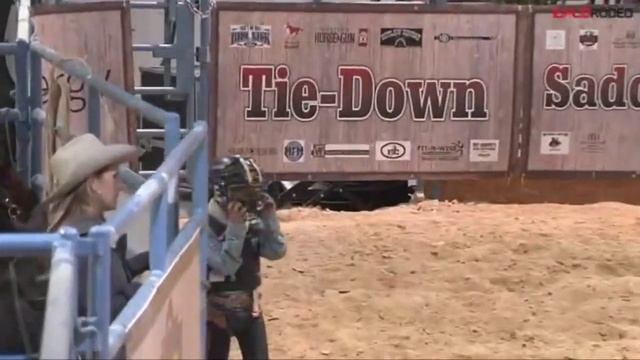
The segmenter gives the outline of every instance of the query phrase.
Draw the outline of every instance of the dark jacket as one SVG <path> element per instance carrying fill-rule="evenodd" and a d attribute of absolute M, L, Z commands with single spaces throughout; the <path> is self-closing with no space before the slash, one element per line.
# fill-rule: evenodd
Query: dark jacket
<path fill-rule="evenodd" d="M 128 260 L 126 259 L 127 239 L 125 234 L 118 241 L 115 247 L 111 247 L 111 321 L 113 321 L 132 297 L 140 286 L 140 284 L 133 281 L 134 278 L 149 269 L 148 252 L 143 252 Z M 79 298 L 79 314 L 84 317 L 87 312 L 87 283 L 88 277 L 92 275 L 89 270 L 87 258 L 81 258 L 78 264 L 79 284 L 78 290 Z M 81 216 L 76 216 L 66 220 L 62 225 L 76 228 L 81 236 L 86 236 L 92 227 L 104 223 L 104 219 Z"/>
<path fill-rule="evenodd" d="M 45 312 L 48 283 L 47 279 L 42 277 L 49 269 L 50 259 L 34 257 L 16 257 L 12 258 L 0 258 L 0 354 L 29 354 L 37 358 L 40 345 L 40 341 Z"/>

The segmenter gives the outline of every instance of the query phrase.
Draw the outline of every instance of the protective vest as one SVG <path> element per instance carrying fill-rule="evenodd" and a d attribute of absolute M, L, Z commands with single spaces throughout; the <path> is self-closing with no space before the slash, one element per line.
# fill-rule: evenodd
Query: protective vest
<path fill-rule="evenodd" d="M 244 242 L 241 255 L 242 259 L 242 263 L 235 274 L 235 276 L 225 276 L 224 281 L 214 282 L 210 282 L 210 291 L 214 292 L 233 291 L 252 291 L 261 285 L 259 245 L 255 233 L 252 232 L 250 227 Z M 219 236 L 223 234 L 226 229 L 226 225 L 220 223 L 211 218 L 210 225 L 213 231 Z M 220 237 L 222 239 L 217 241 L 224 241 L 224 238 Z"/>

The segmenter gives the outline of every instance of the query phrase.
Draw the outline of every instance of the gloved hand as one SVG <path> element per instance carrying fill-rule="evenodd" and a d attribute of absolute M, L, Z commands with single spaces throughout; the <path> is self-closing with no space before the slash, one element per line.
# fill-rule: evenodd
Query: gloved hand
<path fill-rule="evenodd" d="M 276 208 L 275 200 L 268 194 L 264 191 L 261 195 L 261 199 L 263 206 L 261 210 L 260 211 L 261 215 L 269 215 L 275 212 Z"/>

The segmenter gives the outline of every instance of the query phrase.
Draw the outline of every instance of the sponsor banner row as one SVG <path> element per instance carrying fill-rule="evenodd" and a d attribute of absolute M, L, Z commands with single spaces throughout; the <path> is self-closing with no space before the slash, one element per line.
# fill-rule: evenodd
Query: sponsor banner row
<path fill-rule="evenodd" d="M 338 158 L 373 158 L 377 161 L 410 161 L 415 157 L 424 161 L 457 161 L 465 158 L 465 145 L 461 140 L 442 145 L 420 145 L 412 146 L 411 141 L 399 140 L 376 141 L 374 145 L 366 144 L 314 144 L 308 145 L 305 140 L 284 140 L 282 151 L 283 161 L 287 163 L 303 163 L 309 158 L 321 159 Z M 472 139 L 469 143 L 468 158 L 470 162 L 498 162 L 499 139 Z M 236 148 L 229 151 L 242 155 L 276 155 L 276 148 L 262 149 L 244 149 Z"/>
<path fill-rule="evenodd" d="M 360 47 L 365 47 L 369 46 L 370 29 L 366 28 L 353 29 L 346 27 L 322 27 L 311 31 L 312 35 L 308 38 L 303 35 L 309 30 L 298 24 L 288 22 L 281 27 L 285 38 L 282 46 L 286 49 L 295 49 L 300 47 L 301 37 L 305 37 L 303 43 L 311 43 L 319 45 L 350 45 Z M 264 24 L 240 24 L 230 26 L 230 47 L 239 48 L 272 48 L 274 26 Z M 409 48 L 422 47 L 424 34 L 423 28 L 409 27 L 387 27 L 377 29 L 379 45 L 384 47 Z M 456 35 L 440 32 L 429 36 L 430 40 L 445 44 L 451 41 L 462 40 L 488 41 L 497 39 L 492 35 Z"/>
<path fill-rule="evenodd" d="M 374 158 L 378 161 L 409 161 L 415 157 L 423 161 L 458 161 L 468 156 L 469 162 L 498 162 L 499 139 L 473 139 L 469 141 L 468 151 L 465 150 L 465 144 L 460 140 L 440 145 L 431 145 L 421 144 L 413 146 L 411 141 L 399 140 L 376 141 L 374 145 L 366 144 L 308 144 L 305 140 L 299 139 L 283 140 L 282 151 L 283 161 L 289 163 L 299 163 L 304 162 L 309 158 L 323 159 L 342 158 Z M 540 155 L 569 155 L 571 146 L 571 132 L 563 131 L 541 131 L 540 136 Z M 579 141 L 579 147 L 582 152 L 591 153 L 602 153 L 607 143 L 599 133 L 591 132 Z M 276 156 L 279 152 L 276 147 L 236 147 L 228 149 L 230 153 L 246 156 Z"/>
<path fill-rule="evenodd" d="M 545 155 L 569 155 L 571 151 L 571 132 L 563 131 L 542 131 L 540 138 L 540 154 Z M 597 154 L 604 153 L 607 141 L 603 138 L 601 134 L 592 131 L 579 141 L 579 150 L 584 153 Z"/>
<path fill-rule="evenodd" d="M 596 29 L 579 29 L 577 36 L 574 41 L 570 46 L 577 46 L 579 50 L 583 51 L 598 50 L 598 46 L 601 41 L 600 30 Z M 635 30 L 628 29 L 614 37 L 611 44 L 613 49 L 635 49 L 640 48 L 640 37 Z M 545 46 L 546 50 L 567 50 L 567 30 L 550 29 L 545 32 Z M 611 47 L 605 45 L 608 51 Z"/>
<path fill-rule="evenodd" d="M 320 28 L 313 32 L 312 36 L 307 42 L 319 45 L 351 45 L 359 47 L 369 47 L 370 32 L 368 28 L 351 29 L 347 27 L 336 27 L 334 28 Z M 230 47 L 239 48 L 272 48 L 272 25 L 259 25 L 243 24 L 230 26 Z M 422 47 L 424 35 L 422 28 L 405 27 L 379 28 L 378 42 L 380 46 L 385 47 L 405 48 Z M 600 29 L 579 29 L 576 37 L 575 44 L 580 50 L 597 50 L 600 39 Z M 435 32 L 429 36 L 429 40 L 444 44 L 458 40 L 492 41 L 496 39 L 496 35 L 466 35 Z M 567 50 L 567 31 L 559 29 L 548 29 L 546 33 L 545 46 L 547 50 Z M 640 48 L 640 39 L 635 29 L 627 29 L 613 38 L 613 48 Z M 300 38 L 306 29 L 287 23 L 283 27 L 285 38 L 283 45 L 284 49 L 295 49 L 300 47 Z"/>

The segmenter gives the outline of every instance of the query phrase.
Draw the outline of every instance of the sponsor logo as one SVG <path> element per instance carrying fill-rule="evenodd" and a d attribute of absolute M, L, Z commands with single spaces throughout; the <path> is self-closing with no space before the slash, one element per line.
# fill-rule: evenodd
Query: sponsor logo
<path fill-rule="evenodd" d="M 586 139 L 580 141 L 581 150 L 586 153 L 602 153 L 606 146 L 606 140 L 602 139 L 600 134 L 591 132 L 587 135 Z"/>
<path fill-rule="evenodd" d="M 541 132 L 541 144 L 540 153 L 544 155 L 565 155 L 569 153 L 570 145 L 570 132 Z"/>
<path fill-rule="evenodd" d="M 580 19 L 593 18 L 631 18 L 634 14 L 634 9 L 615 6 L 609 6 L 594 8 L 587 6 L 580 7 L 554 7 L 552 10 L 552 17 L 555 19 L 565 19 L 576 18 Z"/>
<path fill-rule="evenodd" d="M 455 161 L 460 159 L 463 155 L 464 149 L 464 145 L 462 141 L 456 141 L 446 145 L 418 145 L 417 150 L 422 160 L 449 161 Z"/>
<path fill-rule="evenodd" d="M 304 154 L 305 150 L 304 145 L 304 140 L 284 140 L 283 155 L 285 162 L 293 163 L 304 162 Z"/>
<path fill-rule="evenodd" d="M 612 73 L 606 74 L 599 79 L 592 75 L 572 71 L 570 64 L 551 64 L 545 69 L 544 77 L 545 90 L 543 104 L 545 110 L 564 110 L 570 107 L 576 110 L 626 110 L 630 108 L 640 111 L 640 98 L 638 94 L 640 90 L 640 76 L 631 76 L 627 79 L 627 64 L 616 64 L 612 66 Z M 570 79 L 571 73 L 579 73 L 575 78 Z"/>
<path fill-rule="evenodd" d="M 231 47 L 265 48 L 269 48 L 271 45 L 271 26 L 261 25 L 231 25 Z"/>
<path fill-rule="evenodd" d="M 380 46 L 391 46 L 400 48 L 413 47 L 422 47 L 422 28 L 380 28 Z"/>
<path fill-rule="evenodd" d="M 487 121 L 490 115 L 488 106 L 487 87 L 481 79 L 426 79 L 412 78 L 405 80 L 393 78 L 385 78 L 376 83 L 372 69 L 365 66 L 351 65 L 341 65 L 337 67 L 337 73 L 339 88 L 335 91 L 320 89 L 317 80 L 304 75 L 296 79 L 289 78 L 291 72 L 287 65 L 241 65 L 239 82 L 240 90 L 246 93 L 244 116 L 246 121 L 266 121 L 270 120 L 285 121 L 295 119 L 306 122 L 316 120 L 322 108 L 335 109 L 335 116 L 338 121 L 366 120 L 374 115 L 387 122 L 399 121 L 404 115 L 416 122 L 433 121 L 444 121 L 447 117 L 453 121 Z"/>
<path fill-rule="evenodd" d="M 579 32 L 579 42 L 580 50 L 595 50 L 597 49 L 599 34 L 598 30 L 587 30 L 581 29 Z"/>
<path fill-rule="evenodd" d="M 411 143 L 408 141 L 376 141 L 376 160 L 386 160 L 405 161 L 410 160 L 411 156 Z"/>
<path fill-rule="evenodd" d="M 614 48 L 634 48 L 632 49 L 640 48 L 640 40 L 637 36 L 636 31 L 632 30 L 628 30 L 623 37 L 618 37 L 614 39 L 613 44 Z"/>
<path fill-rule="evenodd" d="M 370 155 L 370 144 L 314 144 L 311 153 L 312 157 L 321 158 L 368 158 Z"/>
<path fill-rule="evenodd" d="M 269 147 L 265 148 L 261 147 L 233 147 L 228 149 L 228 153 L 236 155 L 247 156 L 272 156 L 277 154 L 277 148 L 273 147 Z"/>
<path fill-rule="evenodd" d="M 469 162 L 498 162 L 499 140 L 490 139 L 470 139 L 469 154 Z"/>
<path fill-rule="evenodd" d="M 288 49 L 298 48 L 299 46 L 299 42 L 298 37 L 301 32 L 303 32 L 303 28 L 302 27 L 294 26 L 287 22 L 285 26 L 286 33 L 286 37 L 284 47 Z"/>
<path fill-rule="evenodd" d="M 564 50 L 566 46 L 566 32 L 563 30 L 546 30 L 546 41 L 545 46 L 547 50 Z"/>
<path fill-rule="evenodd" d="M 364 29 L 362 28 L 358 30 L 358 46 L 363 47 L 369 46 L 368 45 L 369 34 L 368 29 Z"/>
<path fill-rule="evenodd" d="M 436 40 L 442 43 L 447 43 L 453 40 L 487 40 L 485 41 L 497 39 L 496 38 L 495 36 L 454 36 L 447 33 L 441 33 L 435 36 L 434 35 L 434 40 Z"/>
<path fill-rule="evenodd" d="M 324 28 L 320 31 L 315 33 L 314 38 L 316 44 L 354 44 L 356 41 L 356 33 L 351 31 L 345 28 Z"/>

